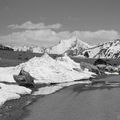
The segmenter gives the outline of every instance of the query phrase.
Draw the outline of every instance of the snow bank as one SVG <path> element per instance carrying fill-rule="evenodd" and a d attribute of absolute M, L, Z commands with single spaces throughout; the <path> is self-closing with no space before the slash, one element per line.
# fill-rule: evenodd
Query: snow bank
<path fill-rule="evenodd" d="M 119 73 L 117 72 L 105 72 L 105 74 L 110 75 L 119 75 Z"/>
<path fill-rule="evenodd" d="M 57 59 L 56 60 L 50 57 L 49 55 L 45 54 L 41 57 L 35 57 L 31 59 L 27 62 L 21 64 L 15 67 L 0 67 L 0 82 L 15 82 L 13 78 L 13 75 L 17 74 L 18 75 L 21 69 L 22 69 L 28 72 L 31 76 L 35 78 L 35 83 L 64 83 L 64 84 L 60 84 L 56 86 L 54 86 L 42 88 L 39 89 L 38 93 L 33 93 L 36 94 L 49 94 L 54 92 L 66 86 L 73 85 L 71 84 L 83 83 L 82 81 L 73 83 L 71 81 L 83 79 L 87 79 L 91 77 L 93 77 L 94 73 L 90 72 L 86 69 L 83 71 L 78 63 L 75 62 L 66 55 L 64 57 L 60 57 Z M 23 94 L 30 94 L 31 92 L 31 90 L 27 88 L 21 86 L 15 85 L 9 85 L 1 83 L 0 84 L 0 105 L 4 104 L 7 100 L 16 99 L 20 98 L 20 95 Z M 63 82 L 69 82 L 71 83 L 65 83 Z"/>
<path fill-rule="evenodd" d="M 83 79 L 87 79 L 91 77 L 95 74 L 94 73 L 87 71 L 83 71 L 80 66 L 81 65 L 75 62 L 66 55 L 64 57 L 60 57 L 57 59 L 56 60 L 52 58 L 47 54 L 45 54 L 41 57 L 35 57 L 26 62 L 19 65 L 15 67 L 0 67 L 0 81 L 11 82 L 15 82 L 14 78 L 13 80 L 13 75 L 17 74 L 18 75 L 21 69 L 22 69 L 30 73 L 31 76 L 35 78 L 35 83 L 56 83 L 72 81 L 77 80 Z"/>
<path fill-rule="evenodd" d="M 5 82 L 10 82 L 15 83 L 15 79 L 14 81 L 13 76 L 15 74 L 18 74 L 20 70 L 19 69 L 15 69 L 15 67 L 0 67 L 0 81 Z"/>
<path fill-rule="evenodd" d="M 74 80 L 87 79 L 91 77 L 95 74 L 86 70 L 83 71 L 80 66 L 80 64 L 76 63 L 66 55 L 64 57 L 60 57 L 57 59 L 56 60 L 50 57 L 49 55 L 45 54 L 41 57 L 35 57 L 31 59 L 27 62 L 21 64 L 15 67 L 0 67 L 0 82 L 10 82 L 15 83 L 15 80 L 13 79 L 13 75 L 17 74 L 18 75 L 21 69 L 22 69 L 30 73 L 31 76 L 35 78 L 35 83 L 60 83 L 74 81 Z M 15 99 L 19 99 L 21 94 L 30 94 L 31 92 L 31 90 L 27 88 L 21 86 L 8 84 L 0 83 L 0 105 L 4 104 L 7 100 Z M 39 89 L 38 93 L 33 93 L 36 94 L 49 94 L 54 92 L 66 86 L 73 84 L 77 84 L 77 83 L 77 82 L 73 83 L 68 83 L 60 84 L 56 86 L 54 86 L 42 88 Z M 82 83 L 82 81 L 80 81 L 79 83 Z"/>
<path fill-rule="evenodd" d="M 80 68 L 80 64 L 79 64 L 75 62 L 67 56 L 61 57 L 55 60 L 56 59 L 51 58 L 48 54 L 45 54 L 41 57 L 35 57 L 31 59 L 27 62 L 19 65 L 19 66 L 16 67 L 16 69 L 22 69 L 30 73 L 31 76 L 35 78 L 35 83 L 58 83 L 71 81 L 83 79 L 87 79 L 91 77 L 92 77 L 93 73 L 95 75 L 94 73 L 88 71 L 84 71 Z M 76 68 L 77 70 L 73 69 Z"/>
<path fill-rule="evenodd" d="M 54 93 L 59 90 L 65 87 L 70 86 L 76 84 L 88 84 L 92 82 L 90 81 L 78 81 L 74 82 L 62 83 L 61 83 L 57 85 L 44 87 L 40 88 L 39 89 L 39 90 L 34 92 L 33 95 L 46 95 Z"/>
<path fill-rule="evenodd" d="M 0 107 L 2 105 L 7 101 L 13 99 L 19 99 L 20 97 L 21 96 L 15 93 L 12 93 L 4 91 L 5 90 L 0 90 Z"/>
<path fill-rule="evenodd" d="M 31 92 L 31 90 L 27 88 L 21 86 L 15 85 L 8 85 L 1 83 L 0 84 L 0 106 L 6 102 L 6 101 L 14 99 L 19 99 L 20 97 L 20 95 L 25 94 L 30 94 Z"/>

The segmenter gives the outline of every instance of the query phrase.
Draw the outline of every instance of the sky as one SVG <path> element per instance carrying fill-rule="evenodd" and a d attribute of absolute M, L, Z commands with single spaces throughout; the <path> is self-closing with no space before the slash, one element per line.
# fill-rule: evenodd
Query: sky
<path fill-rule="evenodd" d="M 5 44 L 24 45 L 29 45 L 50 46 L 56 44 L 59 40 L 71 35 L 73 31 L 78 31 L 80 32 L 81 40 L 82 40 L 89 43 L 90 44 L 96 44 L 100 42 L 106 42 L 113 39 L 119 38 L 120 28 L 120 23 L 119 25 L 120 17 L 120 0 L 0 0 L 0 42 Z"/>

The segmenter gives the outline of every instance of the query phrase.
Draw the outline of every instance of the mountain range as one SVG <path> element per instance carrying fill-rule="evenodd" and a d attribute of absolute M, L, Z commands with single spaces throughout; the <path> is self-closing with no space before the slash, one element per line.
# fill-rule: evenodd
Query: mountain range
<path fill-rule="evenodd" d="M 97 45 L 91 46 L 87 43 L 82 41 L 80 38 L 79 32 L 77 31 L 74 32 L 66 39 L 61 40 L 57 45 L 47 48 L 43 48 L 38 46 L 32 46 L 28 47 L 28 46 L 13 47 L 1 45 L 0 48 L 1 49 L 6 49 L 6 47 L 9 51 L 9 49 L 15 51 L 29 51 L 35 53 L 45 53 L 45 52 L 49 54 L 56 54 L 61 55 L 66 53 L 70 56 L 80 56 L 82 55 L 88 58 L 119 58 L 120 56 L 120 39 L 118 39 L 104 43 L 99 44 Z"/>
<path fill-rule="evenodd" d="M 90 58 L 119 58 L 120 56 L 120 39 L 116 39 L 116 40 L 100 44 L 95 46 L 91 48 L 89 48 L 83 51 L 83 55 Z"/>
<path fill-rule="evenodd" d="M 57 45 L 46 49 L 46 52 L 50 54 L 61 54 L 68 53 L 70 55 L 77 55 L 81 54 L 84 50 L 91 47 L 91 46 L 81 40 L 80 40 L 79 36 L 79 32 L 75 31 L 77 32 L 73 32 L 69 38 L 64 40 L 61 40 Z"/>

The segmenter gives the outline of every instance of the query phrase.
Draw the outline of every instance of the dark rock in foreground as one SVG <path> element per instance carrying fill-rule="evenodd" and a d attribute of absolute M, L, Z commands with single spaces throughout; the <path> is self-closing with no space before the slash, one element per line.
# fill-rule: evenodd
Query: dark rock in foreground
<path fill-rule="evenodd" d="M 105 60 L 101 59 L 97 59 L 94 63 L 94 65 L 103 64 L 103 65 L 107 65 L 107 62 Z"/>
<path fill-rule="evenodd" d="M 14 80 L 20 85 L 28 87 L 34 87 L 34 78 L 27 72 L 23 70 L 21 70 L 19 74 L 20 75 L 13 75 Z"/>
<path fill-rule="evenodd" d="M 80 65 L 82 69 L 85 69 L 86 68 L 90 71 L 100 75 L 101 74 L 100 71 L 96 66 L 89 63 L 83 62 L 81 62 Z"/>

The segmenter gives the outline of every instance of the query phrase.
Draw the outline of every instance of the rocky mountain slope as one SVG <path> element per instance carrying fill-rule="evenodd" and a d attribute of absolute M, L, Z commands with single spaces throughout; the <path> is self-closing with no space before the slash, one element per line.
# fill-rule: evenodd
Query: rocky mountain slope
<path fill-rule="evenodd" d="M 13 51 L 13 48 L 9 46 L 0 44 L 0 50 L 8 50 Z"/>
<path fill-rule="evenodd" d="M 84 56 L 91 58 L 119 58 L 120 56 L 120 39 L 116 39 L 116 40 L 104 43 L 93 47 L 83 51 Z"/>
<path fill-rule="evenodd" d="M 46 49 L 46 52 L 49 54 L 62 54 L 67 53 L 69 55 L 78 55 L 79 54 L 84 50 L 91 47 L 91 46 L 84 42 L 79 39 L 79 32 L 73 32 L 69 38 L 64 40 L 61 40 L 57 45 L 50 48 Z"/>

